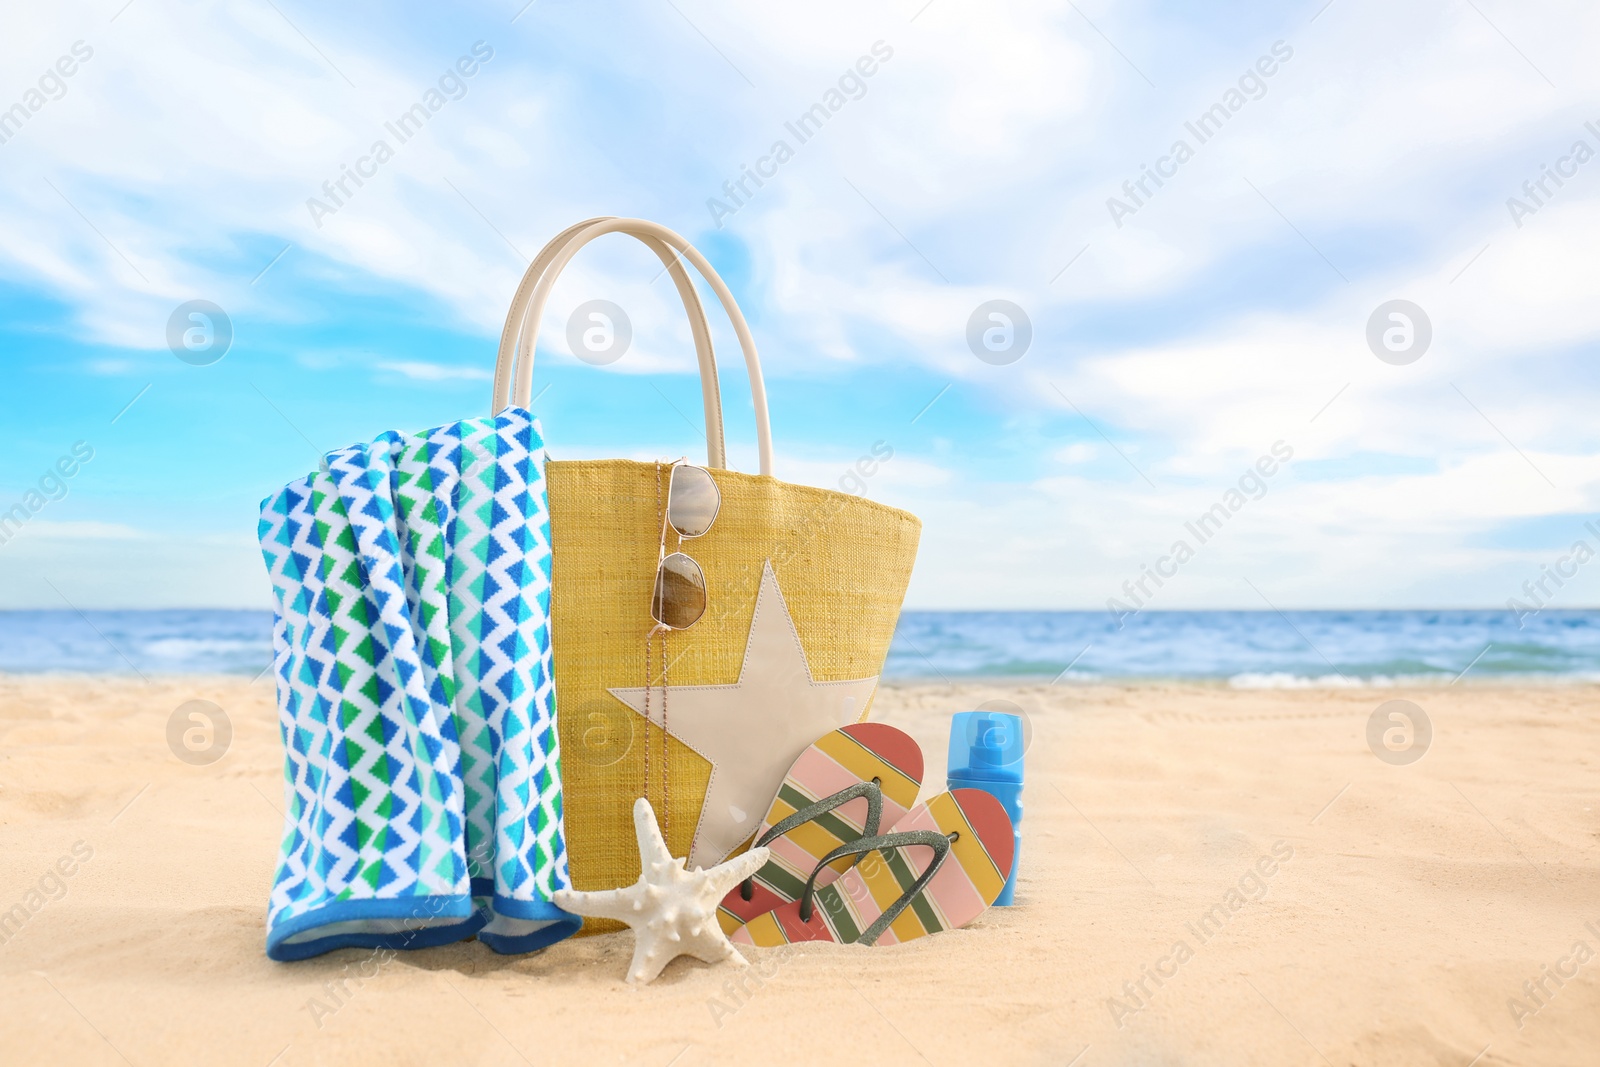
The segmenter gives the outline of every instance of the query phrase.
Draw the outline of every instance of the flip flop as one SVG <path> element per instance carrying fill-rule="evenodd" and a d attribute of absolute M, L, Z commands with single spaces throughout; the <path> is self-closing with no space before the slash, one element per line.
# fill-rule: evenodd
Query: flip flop
<path fill-rule="evenodd" d="M 809 877 L 826 886 L 857 861 L 854 854 L 825 860 L 832 852 L 865 836 L 876 836 L 881 826 L 896 824 L 916 801 L 924 769 L 921 748 L 905 732 L 881 723 L 860 722 L 830 732 L 804 751 L 791 767 L 758 830 L 754 847 L 769 847 L 772 857 L 753 877 L 728 893 L 719 907 L 718 919 L 725 933 L 731 933 L 755 917 L 798 899 Z"/>
<path fill-rule="evenodd" d="M 813 877 L 794 900 L 756 917 L 730 935 L 730 942 L 767 947 L 807 941 L 872 944 L 899 943 L 968 924 L 982 914 L 1001 893 L 1011 866 L 1014 843 L 1011 820 L 997 798 L 979 789 L 959 789 L 936 796 L 912 810 L 888 833 L 847 843 L 823 857 L 819 868 L 853 854 L 865 856 L 830 884 L 817 888 Z"/>

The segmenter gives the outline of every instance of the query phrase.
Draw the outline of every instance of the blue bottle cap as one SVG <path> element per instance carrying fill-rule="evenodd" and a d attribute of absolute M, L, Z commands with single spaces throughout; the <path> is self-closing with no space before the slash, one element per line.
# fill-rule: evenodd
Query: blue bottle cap
<path fill-rule="evenodd" d="M 980 710 L 956 713 L 952 718 L 948 766 L 948 774 L 1007 781 L 1020 781 L 1023 773 L 1024 737 L 1022 719 L 1018 716 L 1006 713 Z"/>

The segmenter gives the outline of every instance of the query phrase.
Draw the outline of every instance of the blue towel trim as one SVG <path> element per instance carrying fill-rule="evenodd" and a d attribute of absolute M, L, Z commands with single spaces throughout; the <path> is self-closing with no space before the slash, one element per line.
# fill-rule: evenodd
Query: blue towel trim
<path fill-rule="evenodd" d="M 399 950 L 415 949 L 452 943 L 473 936 L 488 920 L 483 913 L 474 909 L 471 897 L 453 895 L 335 901 L 279 923 L 268 932 L 267 955 L 274 960 L 284 962 L 309 958 L 340 948 L 389 948 Z M 289 943 L 289 939 L 324 926 L 352 921 L 417 918 L 423 915 L 439 918 L 456 918 L 463 921 L 392 933 L 344 933 Z"/>

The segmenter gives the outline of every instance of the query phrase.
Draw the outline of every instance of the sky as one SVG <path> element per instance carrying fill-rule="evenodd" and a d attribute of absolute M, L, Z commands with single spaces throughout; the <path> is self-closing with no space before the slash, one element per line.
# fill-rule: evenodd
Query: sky
<path fill-rule="evenodd" d="M 1518 6 L 1506 0 L 1005 4 L 945 0 L 780 6 L 688 1 L 316 5 L 299 0 L 102 2 L 7 6 L 0 25 L 0 513 L 22 514 L 0 546 L 0 608 L 268 607 L 271 597 L 254 536 L 259 501 L 339 445 L 488 413 L 495 344 L 519 275 L 546 239 L 591 215 L 641 216 L 670 226 L 701 249 L 736 294 L 761 349 L 780 479 L 830 487 L 862 456 L 891 449 L 865 493 L 921 516 L 924 531 L 909 608 L 1246 608 L 1590 606 L 1600 600 L 1599 305 L 1592 293 L 1600 223 L 1600 74 L 1591 56 L 1600 10 L 1577 1 Z M 534 403 L 555 458 L 704 455 L 693 347 L 674 290 L 646 249 L 615 235 L 588 246 L 556 284 L 538 343 Z M 716 320 L 731 466 L 755 469 L 754 411 L 730 328 Z M 627 351 L 604 367 L 575 358 L 566 335 L 576 308 L 595 299 L 622 307 L 633 332 Z M 188 319 L 193 300 L 225 315 Z"/>

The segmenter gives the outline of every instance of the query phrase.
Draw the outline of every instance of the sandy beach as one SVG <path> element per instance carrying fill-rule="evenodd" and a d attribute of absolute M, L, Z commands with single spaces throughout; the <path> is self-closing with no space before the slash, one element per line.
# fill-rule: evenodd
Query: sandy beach
<path fill-rule="evenodd" d="M 905 728 L 924 745 L 932 785 L 942 785 L 947 714 L 1002 696 L 1027 708 L 1033 724 L 1017 907 L 992 910 L 973 926 L 892 949 L 808 947 L 785 959 L 757 952 L 747 972 L 680 959 L 647 989 L 623 985 L 629 934 L 573 939 L 530 957 L 499 957 L 476 942 L 392 956 L 348 950 L 299 964 L 274 964 L 263 956 L 264 908 L 281 826 L 281 757 L 269 680 L 10 677 L 0 679 L 0 910 L 24 907 L 0 944 L 0 1060 L 17 1063 L 248 1064 L 630 1063 L 685 1066 L 765 1060 L 952 1064 L 1593 1064 L 1600 1056 L 1600 688 L 1579 686 L 1240 691 L 1208 686 L 898 686 L 881 691 L 872 717 Z M 168 716 L 190 698 L 216 701 L 234 726 L 228 753 L 208 767 L 182 763 L 167 749 Z M 1432 718 L 1432 745 L 1420 762 L 1392 766 L 1368 750 L 1367 719 L 1382 701 L 1412 699 Z"/>

